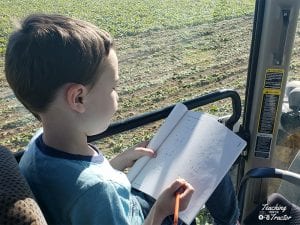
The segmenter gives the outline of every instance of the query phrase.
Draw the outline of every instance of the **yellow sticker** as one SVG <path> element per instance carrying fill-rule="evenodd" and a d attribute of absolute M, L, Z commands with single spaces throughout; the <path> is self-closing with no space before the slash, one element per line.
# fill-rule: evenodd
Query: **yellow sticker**
<path fill-rule="evenodd" d="M 282 73 L 283 74 L 284 73 L 284 69 L 272 68 L 266 70 L 268 76 L 268 73 Z"/>
<path fill-rule="evenodd" d="M 264 88 L 263 93 L 264 94 L 279 95 L 281 94 L 281 90 L 280 89 L 276 89 Z"/>

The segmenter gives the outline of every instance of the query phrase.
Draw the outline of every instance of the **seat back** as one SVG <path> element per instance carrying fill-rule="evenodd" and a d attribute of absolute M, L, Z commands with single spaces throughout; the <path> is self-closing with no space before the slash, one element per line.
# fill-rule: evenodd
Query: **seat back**
<path fill-rule="evenodd" d="M 0 225 L 47 225 L 46 221 L 30 189 L 30 188 L 25 179 L 21 174 L 19 168 L 18 164 L 12 153 L 7 149 L 1 146 L 0 147 Z"/>

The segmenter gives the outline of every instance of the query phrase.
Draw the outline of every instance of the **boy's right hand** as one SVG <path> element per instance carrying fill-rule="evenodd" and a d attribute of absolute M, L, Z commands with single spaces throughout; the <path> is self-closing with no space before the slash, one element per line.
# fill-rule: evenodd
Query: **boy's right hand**
<path fill-rule="evenodd" d="M 156 225 L 161 224 L 165 217 L 166 217 L 173 214 L 174 212 L 176 198 L 176 194 L 180 189 L 180 195 L 179 199 L 180 203 L 179 211 L 182 211 L 186 209 L 191 199 L 193 192 L 194 194 L 194 189 L 191 184 L 190 184 L 186 181 L 183 179 L 178 179 L 175 181 L 168 187 L 162 192 L 151 209 L 149 214 L 146 219 L 144 225 Z"/>
<path fill-rule="evenodd" d="M 159 197 L 157 201 L 159 205 L 159 207 L 161 206 L 162 207 L 161 211 L 166 211 L 166 214 L 171 215 L 174 211 L 176 193 L 179 189 L 180 191 L 180 206 L 179 210 L 182 211 L 186 209 L 194 192 L 194 189 L 190 183 L 181 178 L 177 179 L 164 191 L 162 193 Z"/>
<path fill-rule="evenodd" d="M 185 180 L 180 178 L 181 179 L 178 179 L 174 182 L 167 188 L 163 191 L 155 203 L 158 210 L 158 212 L 162 213 L 165 217 L 174 213 L 175 201 L 177 191 L 181 190 L 180 191 L 180 204 L 179 211 L 182 211 L 186 209 L 194 192 L 194 189 L 191 184 L 190 184 L 186 181 Z"/>

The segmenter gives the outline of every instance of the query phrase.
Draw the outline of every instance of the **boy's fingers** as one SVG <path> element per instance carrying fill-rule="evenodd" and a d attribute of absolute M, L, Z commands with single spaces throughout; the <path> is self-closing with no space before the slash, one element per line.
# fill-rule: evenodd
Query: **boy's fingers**
<path fill-rule="evenodd" d="M 189 202 L 191 197 L 194 192 L 194 189 L 191 184 L 187 182 L 183 179 L 182 178 L 178 178 L 170 187 L 172 192 L 175 193 L 179 191 L 180 193 L 180 197 L 181 201 L 184 201 L 184 205 L 183 203 L 182 208 L 185 208 Z"/>
<path fill-rule="evenodd" d="M 181 188 L 185 188 L 186 181 L 184 179 L 180 178 L 177 179 L 172 183 L 170 187 L 171 191 L 175 193 L 177 191 Z"/>
<path fill-rule="evenodd" d="M 191 184 L 187 183 L 186 183 L 184 188 L 183 191 L 182 191 L 180 196 L 182 197 L 180 198 L 185 198 L 191 196 L 194 192 L 195 191 Z"/>
<path fill-rule="evenodd" d="M 185 187 L 184 191 L 180 194 L 180 209 L 181 211 L 186 209 L 189 203 L 194 192 L 194 188 L 190 185 L 192 184 L 187 183 L 186 182 Z"/>
<path fill-rule="evenodd" d="M 156 152 L 153 150 L 149 148 L 140 147 L 136 147 L 135 150 L 136 151 L 141 155 L 139 156 L 145 156 L 154 157 L 156 156 Z"/>

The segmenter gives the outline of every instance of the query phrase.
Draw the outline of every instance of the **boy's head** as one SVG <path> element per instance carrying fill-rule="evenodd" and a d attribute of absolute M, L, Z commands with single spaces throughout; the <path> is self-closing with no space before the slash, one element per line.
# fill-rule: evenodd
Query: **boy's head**
<path fill-rule="evenodd" d="M 99 29 L 90 23 L 74 19 L 59 15 L 41 15 L 32 15 L 26 18 L 21 25 L 21 27 L 10 36 L 5 57 L 5 72 L 7 80 L 14 92 L 16 96 L 28 110 L 32 112 L 35 116 L 46 111 L 50 104 L 55 99 L 55 95 L 61 86 L 70 83 L 80 84 L 93 87 L 99 77 L 98 73 L 101 62 L 108 56 L 113 43 L 112 39 L 108 33 Z"/>

